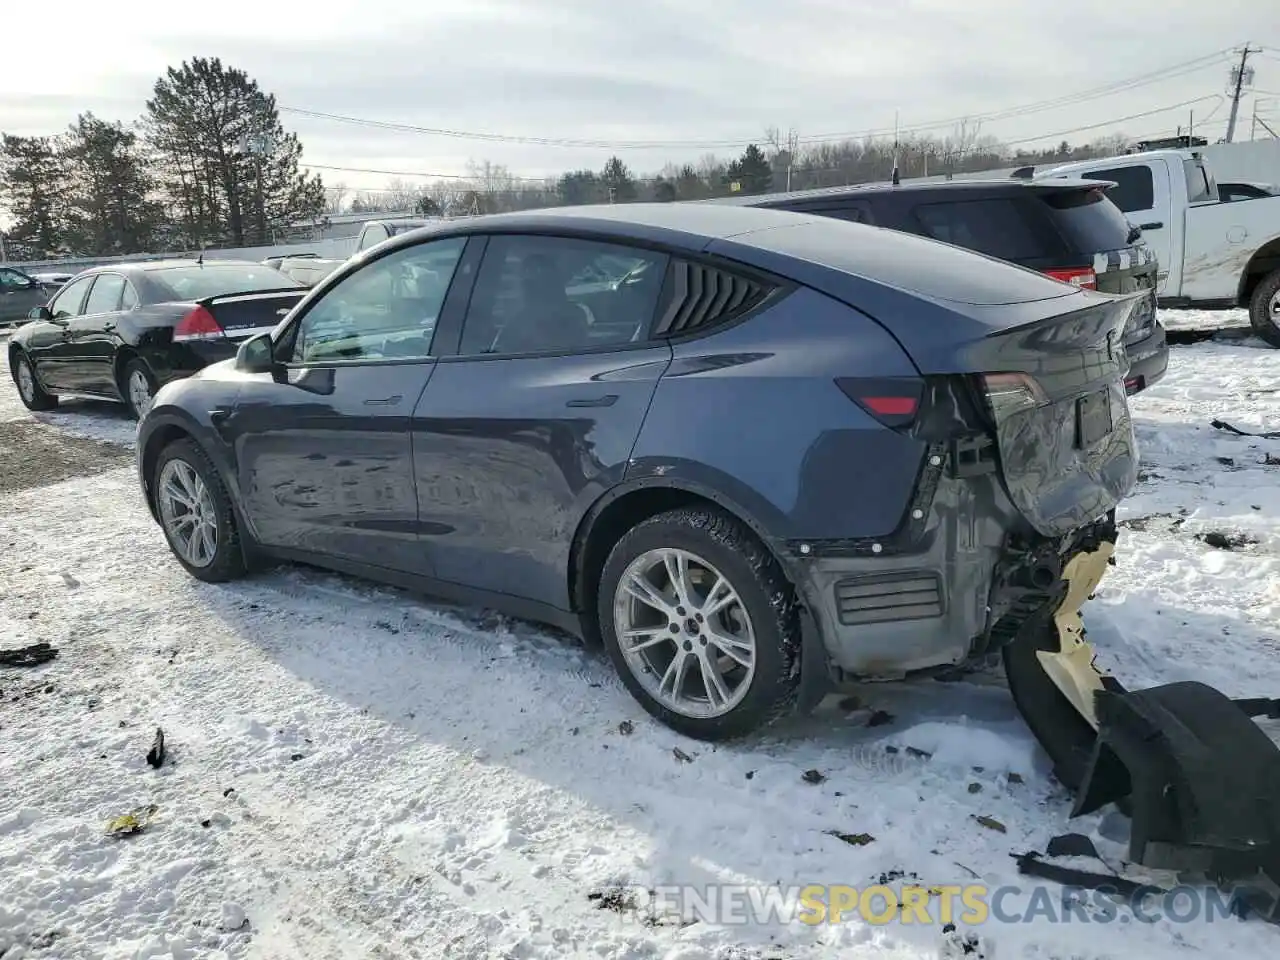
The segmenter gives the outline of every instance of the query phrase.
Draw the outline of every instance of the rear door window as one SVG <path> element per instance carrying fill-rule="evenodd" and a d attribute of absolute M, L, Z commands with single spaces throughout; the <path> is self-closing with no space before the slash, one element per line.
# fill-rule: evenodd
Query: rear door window
<path fill-rule="evenodd" d="M 1021 263 L 1042 259 L 1052 255 L 1049 244 L 1022 204 L 1011 198 L 986 199 L 924 204 L 916 207 L 914 213 L 925 229 L 926 234 L 935 239 L 1001 259 Z"/>
<path fill-rule="evenodd" d="M 1155 205 L 1155 190 L 1153 174 L 1149 166 L 1139 165 L 1092 171 L 1082 174 L 1089 179 L 1112 181 L 1117 185 L 1107 193 L 1108 198 L 1124 213 L 1151 210 Z"/>
<path fill-rule="evenodd" d="M 1050 218 L 1074 252 L 1090 254 L 1121 249 L 1128 246 L 1131 229 L 1128 219 L 1100 188 L 1095 188 L 1038 194 L 1048 211 Z"/>
<path fill-rule="evenodd" d="M 84 314 L 91 315 L 118 311 L 125 282 L 122 276 L 115 274 L 101 274 L 98 278 L 91 291 L 84 308 Z"/>
<path fill-rule="evenodd" d="M 375 224 L 366 227 L 361 236 L 359 242 L 358 252 L 364 251 L 388 238 L 389 234 L 386 228 L 380 224 Z"/>

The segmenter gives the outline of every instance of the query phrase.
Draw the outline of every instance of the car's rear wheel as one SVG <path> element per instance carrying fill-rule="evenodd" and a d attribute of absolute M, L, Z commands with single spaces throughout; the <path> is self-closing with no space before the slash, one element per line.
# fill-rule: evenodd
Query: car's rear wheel
<path fill-rule="evenodd" d="M 227 489 L 208 455 L 191 439 L 174 441 L 161 452 L 156 465 L 153 487 L 158 517 L 170 547 L 177 559 L 192 576 L 208 582 L 223 582 L 242 576 L 246 569 L 235 515 Z"/>
<path fill-rule="evenodd" d="M 1280 268 L 1263 278 L 1254 290 L 1250 303 L 1250 317 L 1251 325 L 1258 336 L 1272 346 L 1280 348 Z"/>
<path fill-rule="evenodd" d="M 30 360 L 25 353 L 19 352 L 15 355 L 12 373 L 22 402 L 31 411 L 45 411 L 57 407 L 59 402 L 57 397 L 45 391 L 37 378 Z"/>
<path fill-rule="evenodd" d="M 748 528 L 729 515 L 712 508 L 682 508 L 643 521 L 622 537 L 612 550 L 602 573 L 597 609 L 603 642 L 625 686 L 652 716 L 685 735 L 704 740 L 721 740 L 750 733 L 788 714 L 795 705 L 799 686 L 800 626 L 794 591 L 775 559 Z"/>
<path fill-rule="evenodd" d="M 135 357 L 126 365 L 123 376 L 124 386 L 123 394 L 127 405 L 135 418 L 141 419 L 150 408 L 157 388 L 156 379 L 144 361 Z"/>

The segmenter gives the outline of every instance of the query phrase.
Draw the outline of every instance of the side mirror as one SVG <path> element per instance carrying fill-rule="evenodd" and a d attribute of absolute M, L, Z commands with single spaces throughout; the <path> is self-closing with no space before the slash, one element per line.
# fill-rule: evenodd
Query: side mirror
<path fill-rule="evenodd" d="M 52 320 L 52 314 L 47 306 L 39 306 L 30 310 L 28 314 L 28 319 L 36 321 L 48 321 Z"/>
<path fill-rule="evenodd" d="M 274 343 L 270 335 L 264 333 L 253 337 L 241 344 L 236 354 L 235 369 L 244 373 L 271 373 L 275 368 Z"/>

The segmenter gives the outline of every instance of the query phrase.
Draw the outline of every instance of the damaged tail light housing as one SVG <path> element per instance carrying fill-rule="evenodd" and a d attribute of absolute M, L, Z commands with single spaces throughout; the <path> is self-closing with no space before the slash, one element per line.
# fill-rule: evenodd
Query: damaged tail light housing
<path fill-rule="evenodd" d="M 1023 373 L 990 373 L 982 376 L 981 380 L 986 398 L 994 414 L 999 419 L 1046 404 L 1048 399 L 1043 389 L 1033 376 Z"/>

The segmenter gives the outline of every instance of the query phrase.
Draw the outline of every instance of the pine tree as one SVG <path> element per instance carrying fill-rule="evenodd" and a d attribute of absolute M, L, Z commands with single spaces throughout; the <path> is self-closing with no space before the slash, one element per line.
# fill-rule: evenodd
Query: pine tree
<path fill-rule="evenodd" d="M 35 260 L 51 258 L 67 251 L 67 206 L 63 187 L 65 183 L 65 166 L 52 138 L 0 135 L 0 198 L 7 207 L 13 225 L 6 235 L 6 253 L 10 258 Z"/>
<path fill-rule="evenodd" d="M 600 176 L 606 198 L 611 202 L 622 203 L 634 201 L 637 196 L 637 189 L 635 181 L 625 163 L 618 156 L 613 156 L 606 163 Z"/>
<path fill-rule="evenodd" d="M 247 73 L 224 65 L 219 58 L 196 58 L 170 69 L 155 83 L 144 122 L 150 144 L 160 161 L 162 186 L 189 243 L 223 243 L 233 246 L 270 243 L 273 236 L 300 221 L 315 220 L 326 205 L 321 179 L 298 171 L 302 148 L 295 134 L 283 131 L 274 96 L 263 93 Z"/>
<path fill-rule="evenodd" d="M 95 255 L 119 255 L 146 251 L 152 248 L 163 221 L 163 209 L 153 196 L 155 184 L 148 161 L 136 134 L 120 125 L 105 122 L 88 113 L 80 116 L 59 144 L 67 178 L 65 192 L 69 207 L 66 229 L 76 250 Z"/>
<path fill-rule="evenodd" d="M 726 179 L 730 184 L 737 183 L 742 193 L 755 194 L 767 192 L 772 188 L 772 167 L 763 153 L 755 144 L 749 144 L 744 151 L 743 155 L 731 164 L 726 173 Z"/>

